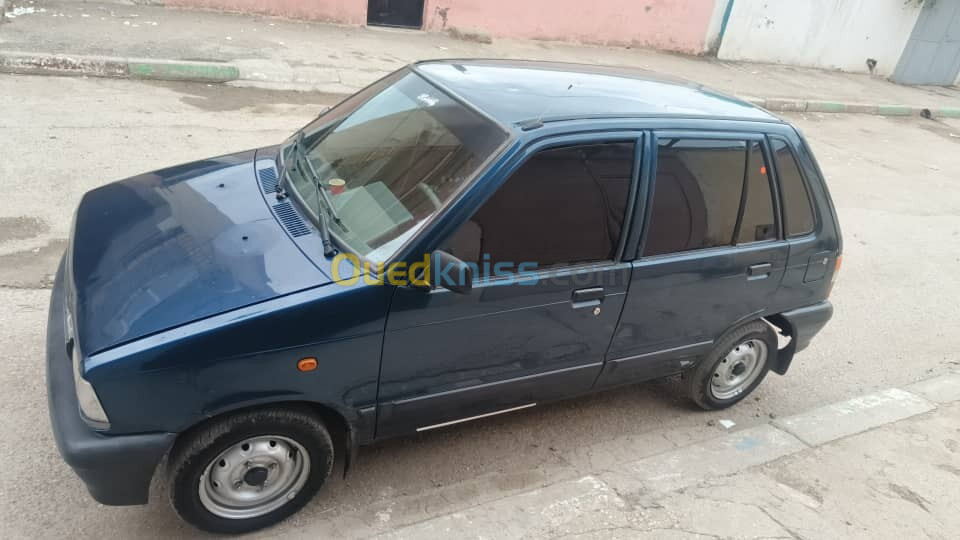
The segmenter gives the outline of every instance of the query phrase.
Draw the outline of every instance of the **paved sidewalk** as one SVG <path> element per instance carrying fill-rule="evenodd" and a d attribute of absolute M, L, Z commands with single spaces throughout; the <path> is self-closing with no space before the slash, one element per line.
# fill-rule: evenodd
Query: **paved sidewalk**
<path fill-rule="evenodd" d="M 284 530 L 284 537 L 315 537 L 432 539 L 449 537 L 494 539 L 523 538 L 859 538 L 899 540 L 903 538 L 950 538 L 960 526 L 960 375 L 955 373 L 837 403 L 684 447 L 663 449 L 654 436 L 636 442 L 634 459 L 623 462 L 622 441 L 605 442 L 584 449 L 583 460 L 573 459 L 569 470 L 559 469 L 542 478 L 541 488 L 522 490 L 510 489 L 517 479 L 492 477 L 480 479 L 470 485 L 450 486 L 414 497 L 393 499 L 389 504 L 355 513 L 336 515 L 302 529 Z"/>
<path fill-rule="evenodd" d="M 774 65 L 726 62 L 636 49 L 595 47 L 553 42 L 496 39 L 491 45 L 455 39 L 442 34 L 400 30 L 347 27 L 258 16 L 237 15 L 123 4 L 56 0 L 17 0 L 17 15 L 0 26 L 0 71 L 55 73 L 214 81 L 271 88 L 348 93 L 409 62 L 423 59 L 476 57 L 537 59 L 637 67 L 683 77 L 781 111 L 858 112 L 891 115 L 919 114 L 926 108 L 933 116 L 960 116 L 960 90 L 952 88 L 900 86 L 871 76 Z"/>

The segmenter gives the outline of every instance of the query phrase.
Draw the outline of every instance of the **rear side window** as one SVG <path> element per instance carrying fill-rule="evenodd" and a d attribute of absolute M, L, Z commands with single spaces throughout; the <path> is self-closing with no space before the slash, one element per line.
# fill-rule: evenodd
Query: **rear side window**
<path fill-rule="evenodd" d="M 655 184 L 649 230 L 643 252 L 646 256 L 686 251 L 732 244 L 742 194 L 746 160 L 746 141 L 675 139 L 661 139 L 659 143 Z"/>
<path fill-rule="evenodd" d="M 814 230 L 814 218 L 808 191 L 798 165 L 789 147 L 785 141 L 778 139 L 772 139 L 772 143 L 780 185 L 784 210 L 785 229 L 788 236 L 795 236 L 807 234 Z"/>

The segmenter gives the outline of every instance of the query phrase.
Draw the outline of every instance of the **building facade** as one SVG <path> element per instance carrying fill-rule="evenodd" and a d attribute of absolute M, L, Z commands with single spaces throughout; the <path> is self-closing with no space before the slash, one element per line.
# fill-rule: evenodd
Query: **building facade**
<path fill-rule="evenodd" d="M 498 38 L 538 39 L 652 48 L 689 54 L 716 54 L 720 59 L 776 63 L 870 73 L 908 84 L 960 84 L 960 0 L 403 0 L 159 0 L 167 5 L 262 13 L 352 25 L 382 25 L 434 31 L 456 31 Z"/>
<path fill-rule="evenodd" d="M 161 0 L 167 6 L 199 7 L 232 11 L 263 13 L 294 18 L 302 18 L 351 25 L 380 25 L 422 29 L 430 31 L 458 30 L 464 33 L 477 33 L 497 38 L 544 39 L 596 44 L 646 47 L 692 54 L 702 54 L 707 51 L 708 29 L 722 13 L 715 13 L 718 2 L 713 0 L 373 0 Z"/>

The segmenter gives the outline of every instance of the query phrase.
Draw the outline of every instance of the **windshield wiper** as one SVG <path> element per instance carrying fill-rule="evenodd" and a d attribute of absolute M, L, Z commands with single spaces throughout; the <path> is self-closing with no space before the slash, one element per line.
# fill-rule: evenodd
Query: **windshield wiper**
<path fill-rule="evenodd" d="M 337 250 L 332 242 L 327 221 L 327 212 L 328 210 L 336 223 L 342 227 L 343 225 L 323 188 L 322 180 L 306 156 L 302 146 L 303 130 L 297 132 L 291 146 L 293 154 L 293 169 L 301 171 L 308 174 L 314 183 L 317 194 L 318 226 L 321 236 L 324 256 L 329 257 L 335 255 Z M 304 161 L 308 165 L 305 170 L 300 166 Z M 320 203 L 321 195 L 325 204 Z M 327 211 L 323 209 L 325 205 Z"/>
<path fill-rule="evenodd" d="M 276 192 L 279 201 L 287 197 L 287 184 L 290 180 L 288 173 L 288 169 L 284 153 L 285 148 L 282 144 L 281 146 L 276 159 L 278 174 L 278 178 Z"/>
<path fill-rule="evenodd" d="M 322 179 L 307 156 L 302 144 L 304 136 L 303 131 L 299 131 L 296 136 L 294 147 L 297 159 L 306 163 L 308 171 L 317 188 L 318 192 L 327 206 L 330 215 L 338 225 L 345 228 L 326 190 L 323 185 Z"/>

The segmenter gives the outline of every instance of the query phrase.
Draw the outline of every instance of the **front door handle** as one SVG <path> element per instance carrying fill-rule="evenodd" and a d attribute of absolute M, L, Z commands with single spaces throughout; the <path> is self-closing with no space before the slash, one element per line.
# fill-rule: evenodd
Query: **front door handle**
<path fill-rule="evenodd" d="M 571 302 L 574 309 L 579 309 L 599 306 L 605 295 L 604 289 L 601 287 L 595 287 L 576 290 L 573 291 L 571 297 Z"/>
<path fill-rule="evenodd" d="M 772 269 L 772 263 L 762 263 L 749 266 L 747 270 L 747 275 L 749 280 L 764 279 L 770 276 Z"/>

